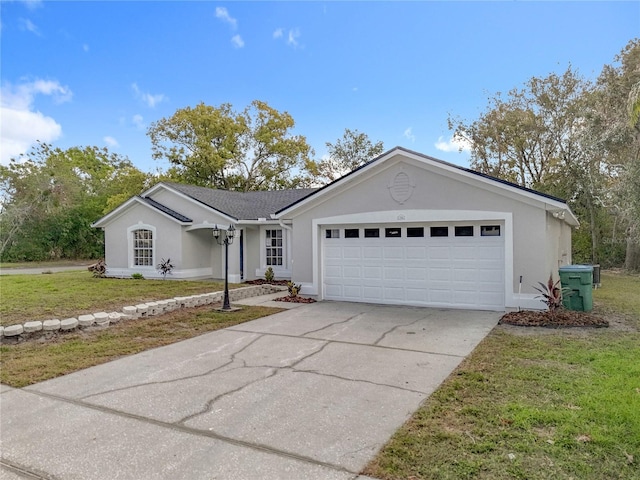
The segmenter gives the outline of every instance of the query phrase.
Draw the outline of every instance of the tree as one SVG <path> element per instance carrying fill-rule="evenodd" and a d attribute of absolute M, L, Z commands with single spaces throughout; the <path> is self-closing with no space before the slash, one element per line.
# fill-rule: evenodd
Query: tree
<path fill-rule="evenodd" d="M 629 42 L 615 58 L 615 64 L 605 65 L 597 80 L 594 96 L 597 100 L 589 127 L 598 143 L 600 150 L 611 170 L 610 213 L 624 227 L 625 253 L 625 266 L 630 270 L 640 270 L 640 126 L 637 115 L 640 110 L 638 99 L 640 80 L 640 39 L 634 39 Z"/>
<path fill-rule="evenodd" d="M 569 67 L 561 76 L 554 73 L 542 78 L 534 77 L 526 83 L 525 89 L 512 89 L 504 100 L 499 93 L 490 99 L 488 110 L 470 124 L 449 118 L 449 125 L 454 131 L 455 136 L 464 140 L 471 145 L 471 165 L 475 170 L 527 187 L 568 199 L 579 218 L 588 223 L 590 246 L 587 261 L 598 262 L 601 232 L 600 211 L 604 206 L 607 193 L 609 169 L 588 125 L 589 111 L 594 108 L 590 96 L 592 85 L 584 80 Z"/>
<path fill-rule="evenodd" d="M 158 159 L 167 159 L 172 166 L 168 173 L 172 177 L 195 185 L 241 191 L 292 188 L 303 182 L 299 172 L 306 169 L 310 164 L 311 149 L 303 136 L 291 134 L 296 122 L 287 112 L 279 112 L 264 102 L 255 100 L 240 113 L 234 111 L 231 105 L 227 103 L 214 107 L 200 103 L 195 108 L 187 107 L 177 110 L 175 114 L 152 123 L 148 131 L 152 146 L 153 158 Z"/>
<path fill-rule="evenodd" d="M 103 243 L 102 232 L 91 227 L 91 223 L 107 212 L 111 199 L 137 194 L 150 182 L 150 176 L 142 173 L 134 167 L 129 160 L 95 147 L 75 147 L 64 150 L 45 144 L 39 144 L 26 155 L 10 161 L 9 165 L 0 167 L 0 191 L 2 195 L 2 204 L 0 208 L 0 257 L 4 260 L 39 260 L 51 258 L 94 258 L 103 254 Z"/>
<path fill-rule="evenodd" d="M 328 157 L 317 163 L 314 173 L 314 182 L 324 184 L 334 181 L 364 164 L 381 154 L 384 150 L 383 142 L 379 141 L 374 144 L 365 133 L 346 128 L 342 137 L 337 139 L 335 143 L 326 142 L 326 146 L 328 150 Z"/>

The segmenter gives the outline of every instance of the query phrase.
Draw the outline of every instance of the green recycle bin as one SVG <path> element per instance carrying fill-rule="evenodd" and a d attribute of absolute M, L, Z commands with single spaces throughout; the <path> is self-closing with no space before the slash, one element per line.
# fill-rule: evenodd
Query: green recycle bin
<path fill-rule="evenodd" d="M 593 300 L 592 296 L 593 280 L 593 266 L 589 265 L 569 265 L 560 267 L 559 273 L 562 289 L 568 288 L 572 291 L 563 295 L 563 306 L 569 310 L 589 312 L 593 309 Z"/>

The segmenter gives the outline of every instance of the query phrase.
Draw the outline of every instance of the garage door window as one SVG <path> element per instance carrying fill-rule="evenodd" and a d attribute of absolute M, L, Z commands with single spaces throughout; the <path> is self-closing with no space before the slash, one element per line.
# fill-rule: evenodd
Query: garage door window
<path fill-rule="evenodd" d="M 448 237 L 448 227 L 446 226 L 436 226 L 434 227 L 430 227 L 430 236 L 433 237 Z"/>
<path fill-rule="evenodd" d="M 481 227 L 481 236 L 500 236 L 500 225 L 484 225 L 482 226 Z"/>
<path fill-rule="evenodd" d="M 455 236 L 458 237 L 472 237 L 474 234 L 473 230 L 473 226 L 456 226 L 455 229 Z"/>
<path fill-rule="evenodd" d="M 388 228 L 385 228 L 385 237 L 392 238 L 397 237 L 401 237 L 401 228 L 399 227 L 392 227 Z"/>
<path fill-rule="evenodd" d="M 424 227 L 408 227 L 407 230 L 407 237 L 412 238 L 420 237 L 424 237 Z"/>
<path fill-rule="evenodd" d="M 359 238 L 359 229 L 355 228 L 357 229 L 345 229 L 344 234 L 345 232 L 345 238 Z"/>
<path fill-rule="evenodd" d="M 365 228 L 364 231 L 364 237 L 367 238 L 379 238 L 380 234 L 379 229 L 375 228 Z"/>

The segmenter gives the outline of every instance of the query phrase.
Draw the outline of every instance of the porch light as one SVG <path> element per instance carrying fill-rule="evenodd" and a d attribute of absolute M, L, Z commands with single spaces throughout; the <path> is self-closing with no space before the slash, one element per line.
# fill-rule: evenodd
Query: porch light
<path fill-rule="evenodd" d="M 228 287 L 228 246 L 233 243 L 233 240 L 239 232 L 232 223 L 227 230 L 221 230 L 216 224 L 211 232 L 219 245 L 224 245 L 225 249 L 225 272 L 223 305 L 220 311 L 233 311 L 230 305 Z"/>

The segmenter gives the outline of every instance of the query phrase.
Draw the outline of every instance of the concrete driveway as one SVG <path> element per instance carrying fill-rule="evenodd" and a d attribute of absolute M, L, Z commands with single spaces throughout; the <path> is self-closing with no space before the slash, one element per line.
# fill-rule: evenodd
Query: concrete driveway
<path fill-rule="evenodd" d="M 362 479 L 358 473 L 397 429 L 495 326 L 500 316 L 498 312 L 460 311 L 328 302 L 319 302 L 126 358 L 22 389 L 2 388 L 0 396 L 2 465 L 0 478 L 23 478 L 105 479 Z"/>

